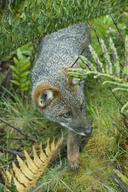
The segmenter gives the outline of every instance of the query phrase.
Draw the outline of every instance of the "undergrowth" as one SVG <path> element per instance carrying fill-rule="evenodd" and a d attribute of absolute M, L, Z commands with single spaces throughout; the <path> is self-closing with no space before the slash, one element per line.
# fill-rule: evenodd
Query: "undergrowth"
<path fill-rule="evenodd" d="M 78 171 L 73 172 L 66 167 L 60 172 L 56 170 L 60 168 L 58 166 L 53 169 L 49 169 L 45 177 L 43 177 L 38 185 L 38 188 L 33 191 L 34 192 L 44 190 L 42 191 L 77 192 L 90 192 L 94 191 L 105 192 L 122 192 L 118 185 L 114 182 L 111 176 L 113 173 L 113 168 L 117 167 L 118 169 L 122 168 L 120 163 L 124 163 L 127 156 L 127 149 L 121 148 L 125 141 L 123 136 L 118 129 L 120 118 L 119 105 L 113 96 L 110 90 L 106 88 L 103 89 L 101 81 L 93 80 L 89 79 L 86 82 L 86 98 L 88 102 L 87 104 L 88 118 L 92 120 L 93 134 L 88 143 L 84 148 L 81 154 L 81 165 Z M 127 96 L 119 95 L 122 100 L 126 99 Z M 119 120 L 117 125 L 117 119 Z"/>
<path fill-rule="evenodd" d="M 102 81 L 98 79 L 92 79 L 88 78 L 85 83 L 86 83 L 85 90 L 86 94 L 87 114 L 93 128 L 93 133 L 87 145 L 86 145 L 81 153 L 81 164 L 79 169 L 73 173 L 67 166 L 65 154 L 60 155 L 59 159 L 60 165 L 52 163 L 48 169 L 46 174 L 42 176 L 37 184 L 36 188 L 31 191 L 33 192 L 85 192 L 122 192 L 122 190 L 111 177 L 114 173 L 112 169 L 116 168 L 123 172 L 123 168 L 128 160 L 128 147 L 127 142 L 126 127 L 120 113 L 121 105 L 118 100 L 124 103 L 127 101 L 128 93 L 116 93 L 114 97 L 110 89 L 102 85 Z M 8 91 L 8 96 L 1 97 L 0 104 L 0 117 L 24 131 L 30 138 L 35 139 L 35 145 L 41 141 L 44 145 L 48 137 L 52 138 L 53 136 L 58 137 L 61 133 L 59 126 L 45 119 L 37 112 L 35 112 L 31 103 L 31 95 L 29 91 L 24 95 L 20 95 L 13 90 Z M 11 128 L 4 123 L 0 121 L 0 145 L 3 149 L 14 149 L 20 152 L 26 149 L 31 153 L 30 148 L 34 143 L 28 139 L 17 131 Z M 122 42 L 116 29 L 109 15 L 106 17 L 101 17 L 95 20 L 94 21 L 94 26 L 98 25 L 97 30 L 98 35 L 107 40 L 110 34 L 114 37 L 116 48 L 120 50 L 119 54 L 122 64 L 124 60 L 122 57 Z M 1 150 L 0 155 L 0 167 L 9 168 L 11 160 L 15 160 L 15 156 Z M 92 44 L 98 52 L 98 54 L 102 56 L 101 50 L 96 38 L 95 32 L 92 30 Z M 119 25 L 120 29 L 126 28 L 122 31 L 124 36 L 127 32 L 126 25 L 127 27 L 127 19 L 122 21 L 123 13 L 119 19 Z"/>

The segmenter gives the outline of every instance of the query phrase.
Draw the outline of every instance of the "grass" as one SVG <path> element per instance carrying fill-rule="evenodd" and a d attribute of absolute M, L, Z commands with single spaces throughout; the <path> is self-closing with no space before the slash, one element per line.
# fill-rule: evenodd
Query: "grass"
<path fill-rule="evenodd" d="M 86 91 L 87 111 L 88 117 L 92 123 L 93 130 L 93 134 L 87 145 L 86 145 L 81 153 L 81 166 L 77 171 L 73 172 L 66 165 L 63 170 L 58 172 L 59 165 L 55 165 L 54 168 L 49 168 L 46 175 L 42 176 L 39 182 L 37 189 L 34 189 L 33 192 L 40 191 L 45 191 L 72 192 L 90 192 L 94 191 L 105 192 L 109 191 L 116 192 L 121 192 L 121 190 L 111 178 L 111 174 L 113 174 L 113 170 L 116 166 L 121 167 L 122 159 L 126 158 L 126 150 L 120 148 L 125 138 L 120 133 L 118 129 L 120 121 L 122 123 L 120 113 L 120 107 L 118 103 L 108 88 L 103 87 L 101 80 L 93 79 L 88 79 L 86 82 Z M 38 139 L 37 146 L 41 140 L 45 142 L 47 138 L 53 136 L 58 135 L 58 129 L 56 132 L 53 128 L 55 125 L 42 118 L 38 113 L 34 111 L 30 103 L 29 102 L 23 103 L 22 99 L 16 94 L 12 96 L 14 96 L 15 102 L 10 99 L 3 98 L 2 104 L 4 104 L 4 111 L 2 105 L 2 117 L 6 113 L 6 117 L 4 116 L 9 122 L 21 128 L 30 136 Z M 30 141 L 26 141 L 22 140 L 23 137 L 17 133 L 17 132 L 1 123 L 0 122 L 0 127 L 4 127 L 6 134 L 4 138 L 5 142 L 4 145 L 9 148 L 14 148 L 18 150 L 29 149 L 32 144 Z M 10 164 L 10 156 L 4 153 L 1 159 L 1 164 L 7 165 Z M 127 96 L 117 94 L 121 101 L 125 103 Z M 22 138 L 19 141 L 10 139 L 16 137 Z M 61 157 L 60 160 L 61 163 Z"/>
<path fill-rule="evenodd" d="M 60 170 L 62 161 L 66 162 L 66 158 L 62 160 L 60 155 L 59 160 L 60 164 L 51 164 L 52 166 L 48 169 L 46 174 L 41 177 L 37 184 L 36 188 L 31 191 L 34 192 L 75 192 L 122 192 L 121 188 L 114 182 L 111 176 L 115 167 L 124 172 L 122 168 L 128 160 L 128 149 L 126 139 L 128 132 L 125 131 L 125 127 L 120 112 L 121 106 L 110 90 L 110 89 L 102 85 L 102 80 L 88 78 L 86 81 L 86 86 L 85 90 L 86 94 L 87 114 L 93 128 L 93 133 L 88 143 L 84 148 L 80 155 L 81 157 L 81 163 L 80 168 L 76 171 L 71 171 L 68 167 L 66 163 L 63 169 Z M 39 145 L 40 141 L 42 141 L 44 145 L 48 137 L 52 138 L 54 136 L 59 138 L 60 132 L 60 127 L 55 124 L 50 122 L 42 117 L 39 113 L 34 110 L 30 100 L 31 96 L 28 92 L 23 98 L 13 91 L 8 91 L 8 97 L 3 97 L 0 101 L 0 116 L 16 126 L 21 129 L 32 138 L 35 138 L 38 142 L 34 145 Z M 1 122 L 0 123 L 0 145 L 6 148 L 12 148 L 21 151 L 26 148 L 29 151 L 33 143 L 21 136 L 18 132 Z M 94 21 L 94 24 L 99 26 L 98 31 L 97 29 L 98 34 L 107 40 L 108 37 L 111 33 L 115 39 L 116 46 L 121 49 L 122 44 L 117 41 L 121 41 L 117 32 L 109 16 L 100 18 Z M 0 167 L 8 167 L 15 158 L 10 154 L 0 152 Z M 123 104 L 127 101 L 127 93 L 122 93 L 120 92 L 115 94 Z M 92 33 L 92 45 L 98 50 L 98 54 L 101 54 L 94 31 Z M 122 16 L 120 16 L 120 28 L 126 25 L 126 20 L 122 23 Z M 128 172 L 125 172 L 128 177 Z M 122 52 L 120 54 L 121 57 Z"/>

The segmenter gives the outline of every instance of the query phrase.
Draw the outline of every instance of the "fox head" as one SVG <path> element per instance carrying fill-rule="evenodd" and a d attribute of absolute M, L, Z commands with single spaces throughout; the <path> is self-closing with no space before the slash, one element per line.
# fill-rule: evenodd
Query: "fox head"
<path fill-rule="evenodd" d="M 73 80 L 69 80 L 66 76 L 61 74 L 57 77 L 54 76 L 54 77 L 53 81 L 48 80 L 39 82 L 36 86 L 34 86 L 32 94 L 32 97 L 34 104 L 38 110 L 40 112 L 48 119 L 52 121 L 56 122 L 74 132 L 80 135 L 87 136 L 91 135 L 91 129 L 89 125 L 88 121 L 86 117 L 85 100 L 85 98 L 83 90 L 82 85 L 75 85 L 73 84 Z"/>

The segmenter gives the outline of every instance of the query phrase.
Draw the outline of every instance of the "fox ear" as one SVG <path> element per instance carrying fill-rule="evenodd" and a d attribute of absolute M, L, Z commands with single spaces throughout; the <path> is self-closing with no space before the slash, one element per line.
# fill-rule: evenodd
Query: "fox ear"
<path fill-rule="evenodd" d="M 60 93 L 60 90 L 57 88 L 53 87 L 46 83 L 42 83 L 38 85 L 34 90 L 32 95 L 32 99 L 35 104 L 40 108 L 44 108 L 46 107 L 58 97 L 59 97 Z"/>

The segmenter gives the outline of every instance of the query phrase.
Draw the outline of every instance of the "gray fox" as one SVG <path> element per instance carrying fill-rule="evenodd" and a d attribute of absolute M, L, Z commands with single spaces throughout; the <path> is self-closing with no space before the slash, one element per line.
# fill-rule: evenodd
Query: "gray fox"
<path fill-rule="evenodd" d="M 39 112 L 43 114 L 43 116 L 50 120 L 58 123 L 64 127 L 68 128 L 69 132 L 67 140 L 67 153 L 69 164 L 72 169 L 76 169 L 79 165 L 80 161 L 79 156 L 78 135 L 90 136 L 91 130 L 88 121 L 86 117 L 85 100 L 84 92 L 83 90 L 84 86 L 84 82 L 82 82 L 78 85 L 74 82 L 74 78 L 69 80 L 65 74 L 65 69 L 71 67 L 71 66 L 80 54 L 84 47 L 85 40 L 87 36 L 88 32 L 88 27 L 87 23 L 79 23 L 60 30 L 51 34 L 45 36 L 41 41 L 40 45 L 39 54 L 32 71 L 32 82 L 33 86 L 32 91 L 32 98 L 34 105 Z M 89 56 L 88 47 L 83 55 L 87 57 Z M 77 62 L 74 66 L 78 66 Z"/>

